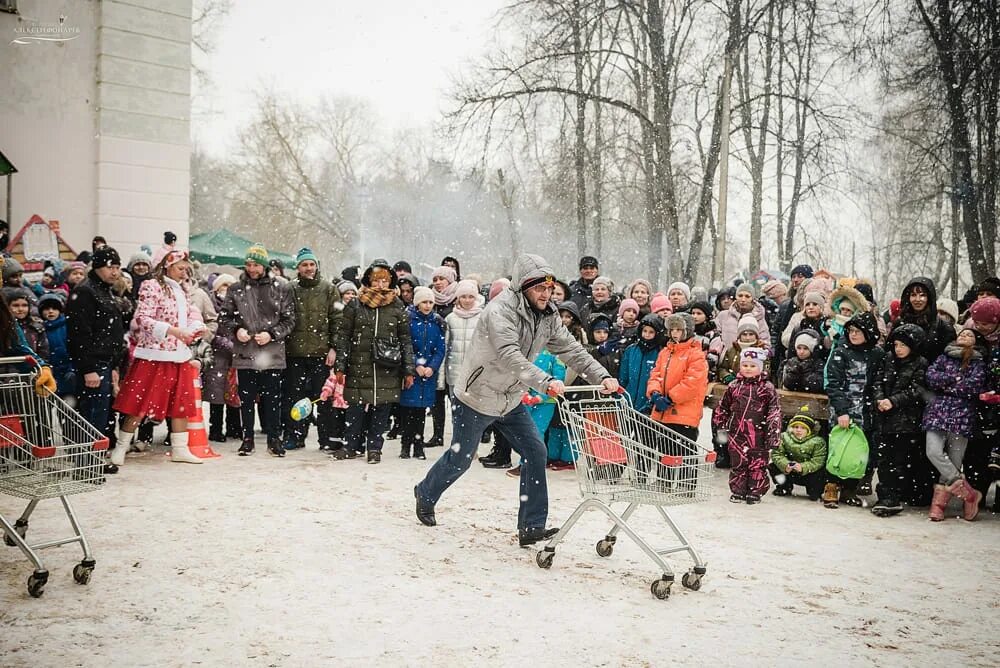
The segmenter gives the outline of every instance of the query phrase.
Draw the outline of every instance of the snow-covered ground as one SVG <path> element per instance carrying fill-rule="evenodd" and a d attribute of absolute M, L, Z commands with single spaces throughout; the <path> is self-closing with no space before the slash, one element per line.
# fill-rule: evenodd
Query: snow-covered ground
<path fill-rule="evenodd" d="M 708 574 L 697 593 L 676 585 L 668 601 L 655 600 L 648 589 L 658 569 L 624 536 L 609 559 L 598 557 L 593 545 L 609 528 L 603 516 L 589 512 L 559 547 L 551 570 L 537 568 L 534 549 L 518 548 L 515 533 L 517 482 L 500 472 L 475 465 L 438 504 L 439 527 L 425 528 L 414 518 L 412 487 L 442 450 L 431 448 L 429 461 L 397 460 L 398 442 L 388 442 L 382 465 L 330 460 L 311 445 L 278 461 L 259 450 L 253 458 L 237 458 L 234 441 L 220 448 L 225 457 L 199 466 L 172 464 L 161 454 L 135 455 L 102 491 L 73 497 L 95 552 L 97 567 L 88 586 L 75 585 L 70 572 L 80 557 L 76 545 L 44 551 L 51 578 L 42 599 L 30 599 L 24 585 L 31 568 L 15 548 L 0 548 L 0 658 L 2 666 L 355 666 L 436 665 L 657 666 L 711 661 L 717 665 L 994 665 L 1000 648 L 995 622 L 1000 603 L 1000 521 L 987 513 L 971 524 L 955 518 L 933 525 L 918 510 L 885 520 L 857 508 L 826 509 L 799 496 L 787 500 L 770 496 L 754 507 L 729 504 L 724 472 L 711 481 L 716 495 L 706 504 L 678 508 L 674 514 L 708 562 Z M 550 523 L 566 518 L 580 500 L 573 471 L 550 473 Z M 29 538 L 57 537 L 67 532 L 58 502 L 47 502 L 32 519 Z M 671 536 L 653 511 L 636 514 L 633 526 L 662 544 Z M 0 511 L 12 519 L 20 513 L 20 501 L 0 496 Z M 679 576 L 689 566 L 685 556 L 671 559 Z"/>

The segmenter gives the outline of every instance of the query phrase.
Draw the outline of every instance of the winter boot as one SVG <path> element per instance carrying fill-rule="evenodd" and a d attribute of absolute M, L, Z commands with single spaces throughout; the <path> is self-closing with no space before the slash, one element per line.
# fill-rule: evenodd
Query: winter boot
<path fill-rule="evenodd" d="M 838 503 L 840 495 L 840 487 L 837 483 L 831 482 L 827 482 L 824 488 L 822 499 L 825 507 L 833 509 L 838 508 Z"/>
<path fill-rule="evenodd" d="M 425 447 L 441 447 L 444 445 L 443 440 L 443 436 L 439 435 L 434 435 L 430 440 L 425 443 Z"/>
<path fill-rule="evenodd" d="M 210 404 L 210 414 L 208 439 L 213 442 L 225 443 L 226 438 L 223 429 L 223 422 L 224 406 L 221 404 Z"/>
<path fill-rule="evenodd" d="M 413 458 L 419 460 L 426 460 L 426 457 L 422 443 L 415 443 L 413 447 Z"/>
<path fill-rule="evenodd" d="M 255 449 L 255 446 L 253 436 L 248 438 L 244 438 L 240 447 L 238 451 L 238 456 L 249 456 L 253 454 Z"/>
<path fill-rule="evenodd" d="M 995 473 L 1000 472 L 1000 448 L 996 448 L 991 451 L 988 461 L 988 468 Z"/>
<path fill-rule="evenodd" d="M 856 490 L 856 495 L 861 496 L 868 496 L 873 493 L 871 481 L 872 482 L 873 473 L 869 472 L 860 480 Z"/>
<path fill-rule="evenodd" d="M 974 521 L 979 512 L 979 503 L 982 498 L 982 493 L 978 490 L 972 487 L 968 481 L 963 478 L 964 490 L 965 494 L 963 498 L 963 518 L 967 521 Z"/>
<path fill-rule="evenodd" d="M 407 445 L 403 445 L 399 457 L 401 459 L 409 459 L 411 455 L 410 454 L 410 447 Z"/>
<path fill-rule="evenodd" d="M 936 522 L 943 521 L 947 505 L 952 495 L 947 487 L 941 484 L 935 484 L 934 491 L 929 512 L 929 519 Z"/>
<path fill-rule="evenodd" d="M 759 496 L 752 494 L 748 494 L 745 499 L 746 505 L 754 505 L 760 503 L 761 500 Z"/>
<path fill-rule="evenodd" d="M 897 497 L 892 495 L 888 495 L 884 498 L 878 499 L 871 509 L 872 514 L 881 517 L 887 517 L 895 515 L 901 512 L 903 508 Z"/>
<path fill-rule="evenodd" d="M 190 435 L 186 432 L 172 434 L 171 461 L 174 462 L 194 464 L 200 464 L 204 461 L 197 457 L 191 452 L 188 444 Z"/>
<path fill-rule="evenodd" d="M 734 493 L 730 495 L 729 501 L 732 503 L 744 503 L 746 500 L 746 496 Z"/>
<path fill-rule="evenodd" d="M 117 444 L 114 450 L 112 450 L 110 457 L 110 462 L 116 466 L 120 467 L 124 465 L 125 460 L 125 456 L 131 446 L 132 440 L 134 434 L 119 428 L 117 435 Z"/>
<path fill-rule="evenodd" d="M 377 464 L 381 462 L 381 451 L 368 450 L 367 461 L 368 464 Z"/>
<path fill-rule="evenodd" d="M 267 452 L 272 456 L 282 458 L 285 456 L 285 448 L 284 448 L 280 438 L 268 436 L 267 441 Z"/>

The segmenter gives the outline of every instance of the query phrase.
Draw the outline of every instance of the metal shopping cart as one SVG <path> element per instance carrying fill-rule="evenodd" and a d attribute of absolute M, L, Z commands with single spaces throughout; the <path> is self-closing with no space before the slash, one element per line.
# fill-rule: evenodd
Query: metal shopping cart
<path fill-rule="evenodd" d="M 651 593 L 659 599 L 668 599 L 675 577 L 664 556 L 687 551 L 694 563 L 693 568 L 682 576 L 682 586 L 697 591 L 707 570 L 705 563 L 667 512 L 665 508 L 706 501 L 709 496 L 708 480 L 714 470 L 715 453 L 631 408 L 626 394 L 602 395 L 599 386 L 569 387 L 559 405 L 562 420 L 568 430 L 571 447 L 576 455 L 575 470 L 583 500 L 558 532 L 536 556 L 538 567 L 551 568 L 556 548 L 587 509 L 602 510 L 615 523 L 607 535 L 596 544 L 596 552 L 603 557 L 611 557 L 619 529 L 629 536 L 660 568 L 663 575 L 651 583 Z M 629 520 L 640 505 L 654 506 L 680 543 L 665 549 L 655 549 L 628 525 Z M 611 505 L 619 502 L 629 504 L 620 515 L 612 510 Z"/>
<path fill-rule="evenodd" d="M 29 501 L 25 510 L 13 524 L 0 512 L 0 525 L 6 545 L 18 547 L 35 568 L 27 581 L 28 593 L 34 597 L 42 596 L 49 576 L 38 553 L 42 549 L 79 542 L 83 551 L 83 560 L 73 568 L 73 577 L 78 584 L 87 584 L 96 563 L 69 500 L 68 496 L 100 489 L 105 481 L 103 469 L 108 440 L 61 399 L 52 394 L 41 398 L 35 393 L 33 373 L 0 374 L 0 493 Z M 26 540 L 29 519 L 41 500 L 59 497 L 73 531 L 72 537 L 30 544 Z M 0 365 L 32 363 L 31 357 L 0 358 Z"/>

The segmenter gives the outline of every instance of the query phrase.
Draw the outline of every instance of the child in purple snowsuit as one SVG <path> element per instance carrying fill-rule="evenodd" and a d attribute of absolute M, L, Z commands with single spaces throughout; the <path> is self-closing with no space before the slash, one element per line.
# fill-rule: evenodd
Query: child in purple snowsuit
<path fill-rule="evenodd" d="M 719 431 L 719 438 L 727 441 L 732 466 L 729 478 L 731 493 L 730 501 L 736 503 L 745 502 L 749 505 L 758 503 L 769 488 L 768 467 L 770 452 L 778 446 L 782 429 L 780 406 L 776 389 L 763 373 L 768 353 L 761 348 L 747 348 L 740 353 L 740 369 L 737 377 L 728 387 L 725 394 L 713 413 L 713 424 Z"/>

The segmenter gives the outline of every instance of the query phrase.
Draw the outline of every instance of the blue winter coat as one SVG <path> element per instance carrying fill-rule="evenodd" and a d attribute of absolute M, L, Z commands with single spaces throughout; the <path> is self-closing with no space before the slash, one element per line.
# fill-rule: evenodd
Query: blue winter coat
<path fill-rule="evenodd" d="M 618 376 L 619 383 L 627 392 L 633 404 L 634 409 L 645 414 L 650 414 L 652 407 L 652 403 L 646 396 L 647 383 L 662 348 L 657 345 L 644 352 L 638 343 L 634 343 L 626 348 L 622 355 Z"/>
<path fill-rule="evenodd" d="M 50 352 L 50 364 L 57 383 L 57 395 L 62 396 L 75 392 L 76 384 L 75 372 L 67 347 L 67 336 L 66 317 L 61 314 L 54 320 L 45 320 L 44 324 Z"/>
<path fill-rule="evenodd" d="M 400 399 L 400 405 L 413 408 L 430 408 L 435 402 L 438 376 L 446 354 L 445 331 L 445 324 L 440 315 L 433 311 L 427 315 L 420 313 L 413 305 L 407 308 L 413 349 L 415 366 L 427 366 L 435 371 L 429 379 L 415 376 L 413 385 L 409 389 L 403 390 Z"/>

